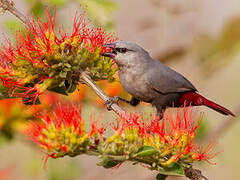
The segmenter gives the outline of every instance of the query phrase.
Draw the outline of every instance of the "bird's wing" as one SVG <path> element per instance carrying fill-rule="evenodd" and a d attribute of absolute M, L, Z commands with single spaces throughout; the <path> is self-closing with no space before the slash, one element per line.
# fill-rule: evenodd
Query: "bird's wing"
<path fill-rule="evenodd" d="M 155 60 L 154 59 L 154 63 L 148 68 L 149 71 L 145 74 L 147 74 L 146 77 L 147 84 L 153 89 L 158 92 L 163 94 L 174 93 L 192 91 L 197 91 L 197 89 L 193 86 L 191 82 L 190 82 L 183 76 L 177 72 L 173 70 L 161 63 Z"/>

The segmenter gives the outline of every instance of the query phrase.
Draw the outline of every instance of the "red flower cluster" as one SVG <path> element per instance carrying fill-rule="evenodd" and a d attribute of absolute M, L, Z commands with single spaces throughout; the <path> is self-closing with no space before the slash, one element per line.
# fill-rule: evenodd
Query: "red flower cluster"
<path fill-rule="evenodd" d="M 195 161 L 199 161 L 204 160 L 208 161 L 217 155 L 213 152 L 214 148 L 214 144 L 210 144 L 204 150 L 193 143 L 202 116 L 197 113 L 199 112 L 193 112 L 191 108 L 184 107 L 182 113 L 179 109 L 166 112 L 164 118 L 161 122 L 154 116 L 150 116 L 149 120 L 143 116 L 145 115 L 133 114 L 117 119 L 116 123 L 110 123 L 110 125 L 99 127 L 99 121 L 93 121 L 93 116 L 91 119 L 91 129 L 87 132 L 84 127 L 84 121 L 82 120 L 80 110 L 79 110 L 73 106 L 60 106 L 50 115 L 44 115 L 41 123 L 33 123 L 28 133 L 33 141 L 34 141 L 52 157 L 61 157 L 66 155 L 75 156 L 83 153 L 87 153 L 92 150 L 97 151 L 98 154 L 108 154 L 119 156 L 137 157 L 140 149 L 144 149 L 144 147 L 151 147 L 152 154 L 148 154 L 146 158 L 151 162 L 159 162 L 158 166 L 162 167 L 166 167 L 174 163 L 189 165 Z M 110 127 L 115 132 L 111 137 L 104 137 L 105 130 Z"/>
<path fill-rule="evenodd" d="M 24 97 L 26 101 L 31 101 L 36 102 L 39 95 L 46 90 L 52 90 L 56 92 L 60 92 L 56 88 L 65 93 L 74 91 L 76 86 L 78 83 L 78 71 L 81 67 L 82 71 L 86 69 L 90 70 L 104 67 L 104 72 L 99 71 L 95 72 L 95 79 L 105 79 L 110 78 L 111 71 L 115 72 L 112 62 L 107 65 L 99 54 L 106 50 L 102 45 L 116 40 L 112 34 L 108 34 L 101 28 L 95 27 L 85 18 L 85 14 L 78 16 L 76 15 L 74 19 L 72 32 L 68 33 L 63 31 L 56 32 L 55 25 L 56 13 L 52 18 L 47 10 L 46 12 L 46 21 L 41 21 L 38 17 L 37 20 L 31 19 L 29 24 L 25 26 L 25 32 L 19 31 L 16 36 L 16 46 L 9 42 L 2 46 L 0 52 L 0 79 L 2 83 L 8 90 L 10 97 Z"/>
<path fill-rule="evenodd" d="M 40 123 L 32 122 L 26 132 L 34 142 L 35 142 L 51 157 L 61 157 L 66 155 L 73 156 L 77 153 L 83 152 L 88 148 L 94 144 L 94 139 L 97 134 L 102 134 L 106 130 L 102 127 L 99 128 L 98 121 L 91 121 L 91 129 L 88 133 L 85 129 L 84 125 L 84 121 L 81 116 L 81 107 L 77 108 L 72 105 L 57 105 L 53 113 L 43 114 L 41 119 L 43 120 Z M 93 140 L 91 142 L 91 136 L 94 136 Z"/>
<path fill-rule="evenodd" d="M 191 108 L 184 107 L 183 110 L 178 109 L 166 110 L 164 118 L 160 122 L 156 116 L 152 116 L 148 119 L 144 118 L 143 114 L 132 114 L 129 116 L 123 117 L 117 120 L 117 123 L 111 125 L 115 132 L 115 134 L 110 141 L 110 142 L 114 144 L 114 138 L 119 142 L 119 137 L 123 142 L 126 137 L 135 138 L 137 150 L 142 146 L 149 146 L 153 147 L 158 150 L 163 154 L 163 158 L 168 156 L 168 160 L 162 163 L 163 166 L 171 164 L 172 162 L 176 162 L 181 161 L 186 163 L 190 163 L 194 161 L 198 161 L 205 160 L 209 163 L 209 160 L 215 157 L 218 153 L 214 153 L 214 144 L 209 144 L 204 150 L 202 147 L 195 145 L 193 141 L 195 137 L 201 121 L 202 115 L 197 112 L 193 112 Z M 122 152 L 127 151 L 126 149 L 123 149 Z"/>

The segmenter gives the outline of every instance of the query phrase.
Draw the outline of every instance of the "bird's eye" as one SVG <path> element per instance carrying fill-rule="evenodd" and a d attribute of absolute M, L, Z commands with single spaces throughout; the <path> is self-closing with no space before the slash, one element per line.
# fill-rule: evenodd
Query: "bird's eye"
<path fill-rule="evenodd" d="M 126 53 L 127 52 L 127 48 L 116 48 L 116 51 L 122 53 Z"/>

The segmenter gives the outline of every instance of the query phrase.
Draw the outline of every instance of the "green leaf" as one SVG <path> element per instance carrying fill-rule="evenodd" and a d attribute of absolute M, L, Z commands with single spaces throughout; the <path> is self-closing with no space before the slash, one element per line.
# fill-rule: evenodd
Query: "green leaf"
<path fill-rule="evenodd" d="M 144 157 L 145 156 L 150 156 L 158 152 L 154 147 L 150 146 L 144 146 L 140 148 L 137 153 L 136 156 Z"/>
<path fill-rule="evenodd" d="M 67 74 L 67 72 L 63 71 L 59 73 L 59 77 L 62 78 L 66 78 Z"/>
<path fill-rule="evenodd" d="M 163 168 L 164 167 L 160 167 L 158 168 L 158 172 L 163 175 L 176 176 L 183 176 L 185 175 L 183 167 L 177 163 L 172 163 L 168 166 Z"/>
<path fill-rule="evenodd" d="M 76 90 L 77 86 L 76 84 L 72 84 L 67 90 L 68 93 L 72 93 Z"/>
<path fill-rule="evenodd" d="M 35 97 L 31 97 L 29 98 L 23 97 L 25 98 L 22 98 L 23 103 L 26 105 L 37 105 L 41 104 L 41 102 L 38 96 L 36 100 Z"/>
<path fill-rule="evenodd" d="M 112 168 L 116 166 L 120 163 L 122 162 L 113 160 L 108 159 L 105 155 L 100 163 L 98 163 L 99 166 L 103 166 L 105 168 Z"/>
<path fill-rule="evenodd" d="M 64 95 L 68 95 L 66 91 L 66 90 L 65 86 L 61 86 L 63 87 L 56 87 L 49 89 L 48 90 L 56 93 Z"/>
<path fill-rule="evenodd" d="M 167 177 L 167 175 L 164 175 L 160 173 L 158 175 L 157 173 L 156 180 L 165 180 Z"/>

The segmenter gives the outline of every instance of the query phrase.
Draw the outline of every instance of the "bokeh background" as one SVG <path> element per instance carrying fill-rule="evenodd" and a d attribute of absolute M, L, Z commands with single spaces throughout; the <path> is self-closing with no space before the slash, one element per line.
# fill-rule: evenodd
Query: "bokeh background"
<path fill-rule="evenodd" d="M 104 27 L 107 31 L 116 33 L 120 40 L 136 42 L 148 50 L 153 57 L 166 64 L 187 77 L 197 88 L 201 94 L 232 110 L 239 116 L 240 113 L 240 5 L 239 0 L 161 0 L 33 0 L 15 0 L 16 7 L 26 14 L 44 17 L 44 10 L 46 6 L 57 9 L 57 25 L 66 29 L 71 26 L 71 21 L 76 11 L 81 12 L 86 11 L 89 17 L 95 25 Z M 43 155 L 35 145 L 22 135 L 26 123 L 32 117 L 32 113 L 37 111 L 34 107 L 25 107 L 20 100 L 10 99 L 12 100 L 0 100 L 0 179 L 15 180 L 81 180 L 139 179 L 144 180 L 155 179 L 156 174 L 142 167 L 125 163 L 118 169 L 107 170 L 96 165 L 97 157 L 79 156 L 74 158 L 48 159 L 47 168 L 43 168 Z M 223 131 L 218 138 L 217 151 L 223 151 L 213 160 L 216 165 L 206 163 L 196 164 L 209 179 L 226 180 L 224 179 L 235 180 L 240 179 L 239 171 L 240 157 L 240 126 L 239 119 L 229 119 L 205 107 L 201 107 L 200 110 L 206 112 L 199 133 L 198 140 L 203 143 L 210 140 L 208 136 L 224 123 L 229 122 L 230 126 Z M 77 91 L 68 97 L 54 94 L 45 94 L 42 98 L 43 103 L 40 108 L 44 109 L 48 106 L 47 102 L 66 101 L 81 102 L 85 119 L 93 112 L 104 117 L 104 121 L 109 121 L 115 118 L 115 114 L 106 111 L 102 102 L 92 91 L 81 84 Z M 13 39 L 14 32 L 22 26 L 17 19 L 8 13 L 6 13 L 0 17 L 0 39 L 3 44 L 5 38 Z M 110 83 L 103 81 L 97 83 L 110 96 L 118 95 L 127 98 L 131 98 L 122 89 L 119 82 Z M 150 106 L 142 103 L 137 109 L 122 104 L 128 111 L 155 112 Z M 185 179 L 183 178 L 168 178 L 172 179 Z"/>

